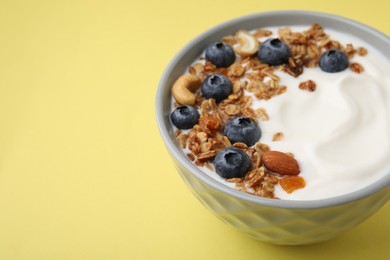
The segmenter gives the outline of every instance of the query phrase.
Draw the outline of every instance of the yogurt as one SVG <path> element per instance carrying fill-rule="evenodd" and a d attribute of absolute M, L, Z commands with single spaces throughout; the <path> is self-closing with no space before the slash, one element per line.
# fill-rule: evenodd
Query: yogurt
<path fill-rule="evenodd" d="M 310 200 L 328 198 L 356 191 L 377 181 L 390 173 L 390 76 L 387 71 L 390 66 L 390 61 L 386 60 L 381 54 L 366 42 L 356 37 L 325 28 L 325 32 L 332 38 L 344 45 L 351 42 L 355 46 L 364 46 L 369 52 L 364 56 L 355 55 L 350 62 L 357 62 L 363 66 L 364 72 L 356 73 L 349 69 L 336 73 L 326 73 L 318 67 L 312 68 L 304 68 L 304 72 L 298 77 L 294 77 L 282 71 L 275 71 L 276 75 L 280 77 L 280 84 L 287 87 L 286 92 L 266 100 L 260 100 L 255 97 L 251 106 L 253 109 L 264 108 L 271 119 L 259 123 L 262 133 L 260 142 L 267 144 L 273 150 L 291 152 L 299 163 L 300 169 L 300 176 L 306 181 L 306 186 L 291 193 L 287 193 L 279 185 L 275 185 L 275 196 L 281 199 L 292 200 Z M 205 167 L 199 167 L 208 175 L 226 185 L 233 187 L 235 185 L 227 182 L 213 171 Z M 309 79 L 316 83 L 316 90 L 312 92 L 302 90 L 298 86 Z M 272 141 L 273 135 L 278 132 L 284 133 L 281 141 Z M 307 27 L 291 26 L 292 31 L 304 31 Z M 266 28 L 274 32 L 271 37 L 276 37 L 278 28 Z M 262 36 L 261 41 L 267 39 Z"/>

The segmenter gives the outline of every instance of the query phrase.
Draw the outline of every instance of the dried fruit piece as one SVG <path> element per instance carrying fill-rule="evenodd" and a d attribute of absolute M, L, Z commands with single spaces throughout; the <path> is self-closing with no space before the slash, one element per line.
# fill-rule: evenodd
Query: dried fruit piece
<path fill-rule="evenodd" d="M 299 88 L 303 90 L 308 90 L 306 91 L 312 92 L 316 90 L 316 83 L 314 81 L 310 80 L 303 82 L 299 84 Z"/>
<path fill-rule="evenodd" d="M 212 117 L 208 116 L 204 116 L 199 119 L 199 125 L 200 125 L 205 128 L 211 130 L 217 130 L 220 126 L 220 122 Z"/>
<path fill-rule="evenodd" d="M 278 174 L 283 175 L 297 175 L 301 172 L 300 171 L 298 163 L 294 158 L 287 154 L 282 152 L 276 151 L 268 151 L 263 153 L 262 158 L 263 163 L 266 168 L 271 171 Z"/>
<path fill-rule="evenodd" d="M 359 47 L 357 50 L 358 55 L 362 56 L 366 56 L 367 54 L 367 49 L 363 47 Z"/>
<path fill-rule="evenodd" d="M 279 141 L 283 139 L 284 135 L 282 132 L 278 132 L 274 134 L 272 138 L 272 141 Z"/>
<path fill-rule="evenodd" d="M 302 177 L 298 176 L 289 176 L 279 180 L 279 183 L 284 190 L 288 193 L 291 193 L 298 189 L 304 188 L 306 185 L 305 181 Z"/>
<path fill-rule="evenodd" d="M 360 64 L 355 62 L 355 63 L 350 64 L 350 68 L 353 72 L 358 73 L 362 73 L 364 70 L 363 66 Z"/>

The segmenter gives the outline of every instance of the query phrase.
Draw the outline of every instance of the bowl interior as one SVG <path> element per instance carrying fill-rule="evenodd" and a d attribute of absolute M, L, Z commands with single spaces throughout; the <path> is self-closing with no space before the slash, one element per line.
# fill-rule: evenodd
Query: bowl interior
<path fill-rule="evenodd" d="M 214 188 L 238 198 L 260 204 L 274 207 L 293 208 L 315 208 L 324 207 L 341 204 L 360 199 L 376 192 L 390 185 L 390 172 L 385 179 L 372 184 L 360 190 L 340 196 L 321 200 L 303 201 L 277 200 L 257 197 L 234 190 L 216 181 L 210 177 L 204 174 L 188 160 L 176 142 L 169 118 L 171 102 L 171 87 L 176 79 L 184 73 L 186 69 L 203 51 L 209 43 L 220 40 L 223 36 L 230 35 L 241 29 L 249 30 L 254 29 L 272 26 L 289 26 L 298 25 L 309 26 L 314 23 L 318 23 L 326 29 L 332 29 L 342 32 L 348 33 L 363 39 L 381 52 L 386 58 L 390 60 L 390 38 L 378 31 L 368 26 L 349 19 L 329 14 L 315 12 L 301 11 L 275 11 L 277 12 L 260 13 L 242 17 L 228 21 L 213 28 L 201 34 L 190 42 L 182 49 L 176 55 L 169 64 L 163 74 L 159 83 L 156 99 L 156 113 L 159 130 L 168 149 L 172 156 L 182 165 L 197 177 Z"/>

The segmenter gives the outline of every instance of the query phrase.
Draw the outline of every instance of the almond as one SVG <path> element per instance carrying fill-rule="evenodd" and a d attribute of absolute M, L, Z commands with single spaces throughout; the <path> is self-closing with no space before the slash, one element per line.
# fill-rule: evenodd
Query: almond
<path fill-rule="evenodd" d="M 285 153 L 277 151 L 267 151 L 262 154 L 262 161 L 265 167 L 269 170 L 275 173 L 282 175 L 298 175 L 300 172 L 299 166 L 297 161 L 291 156 Z"/>

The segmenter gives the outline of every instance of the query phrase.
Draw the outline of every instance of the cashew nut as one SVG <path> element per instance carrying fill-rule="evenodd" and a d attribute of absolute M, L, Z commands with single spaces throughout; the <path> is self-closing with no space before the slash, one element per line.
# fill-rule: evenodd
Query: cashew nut
<path fill-rule="evenodd" d="M 253 36 L 248 32 L 243 30 L 241 30 L 236 33 L 236 37 L 238 41 L 238 45 L 235 48 L 235 50 L 240 56 L 245 57 L 251 56 L 257 52 L 259 47 L 259 41 Z"/>
<path fill-rule="evenodd" d="M 198 77 L 194 75 L 190 74 L 186 74 L 177 79 L 173 86 L 172 91 L 173 96 L 177 102 L 183 105 L 194 105 L 196 100 L 194 93 L 197 89 L 198 90 L 201 84 L 201 79 Z"/>

